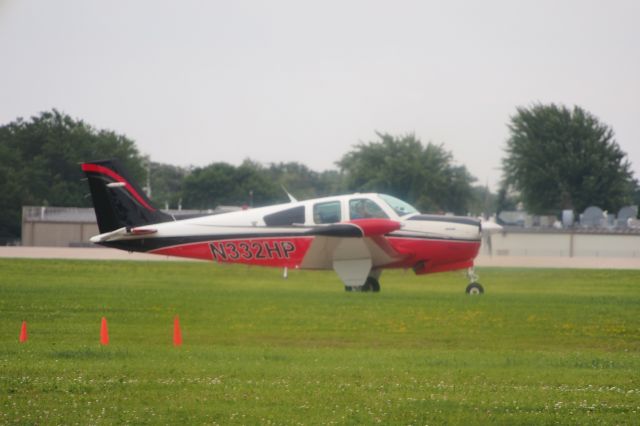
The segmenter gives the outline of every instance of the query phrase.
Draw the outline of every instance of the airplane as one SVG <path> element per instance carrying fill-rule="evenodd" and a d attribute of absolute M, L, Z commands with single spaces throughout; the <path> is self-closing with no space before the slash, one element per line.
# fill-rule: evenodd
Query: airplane
<path fill-rule="evenodd" d="M 483 226 L 480 220 L 468 217 L 421 214 L 411 205 L 390 195 L 374 193 L 358 193 L 298 201 L 287 193 L 291 202 L 224 213 L 182 217 L 159 211 L 116 159 L 87 162 L 81 165 L 88 181 L 100 234 L 92 237 L 90 241 L 100 245 L 128 251 L 206 260 L 210 261 L 284 268 L 286 278 L 288 269 L 334 270 L 348 291 L 380 292 L 379 278 L 384 269 L 399 268 L 412 269 L 417 275 L 466 269 L 469 283 L 465 290 L 467 294 L 483 294 L 484 290 L 472 266 L 480 248 Z"/>

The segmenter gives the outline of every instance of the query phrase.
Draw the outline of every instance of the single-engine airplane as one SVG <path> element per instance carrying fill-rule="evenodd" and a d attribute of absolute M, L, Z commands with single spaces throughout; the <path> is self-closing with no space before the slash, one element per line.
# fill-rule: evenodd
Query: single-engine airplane
<path fill-rule="evenodd" d="M 421 214 L 409 204 L 389 195 L 373 193 L 360 193 L 297 201 L 291 195 L 288 203 L 218 214 L 186 217 L 175 216 L 158 210 L 136 183 L 132 181 L 116 159 L 83 163 L 82 168 L 88 179 L 100 234 L 90 238 L 93 243 L 124 250 L 213 261 L 285 268 L 285 275 L 288 268 L 313 269 L 334 269 L 348 291 L 380 291 L 379 277 L 385 268 L 411 268 L 418 274 L 467 269 L 469 284 L 466 288 L 467 294 L 479 294 L 484 292 L 473 270 L 473 263 L 481 245 L 482 223 L 475 218 Z"/>

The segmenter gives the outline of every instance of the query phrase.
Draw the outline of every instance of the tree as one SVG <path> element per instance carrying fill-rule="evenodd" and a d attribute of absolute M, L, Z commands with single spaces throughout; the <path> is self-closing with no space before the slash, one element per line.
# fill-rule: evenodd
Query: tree
<path fill-rule="evenodd" d="M 343 188 L 342 181 L 340 173 L 334 170 L 329 170 L 321 172 L 317 172 L 300 163 L 294 162 L 271 164 L 268 170 L 271 179 L 279 185 L 285 188 L 295 197 L 299 200 L 338 194 Z"/>
<path fill-rule="evenodd" d="M 508 185 L 502 184 L 497 193 L 496 198 L 496 213 L 497 217 L 502 211 L 516 210 L 518 203 L 518 198 L 509 193 Z"/>
<path fill-rule="evenodd" d="M 556 213 L 563 208 L 581 211 L 590 205 L 597 205 L 609 211 L 616 211 L 625 204 L 630 202 L 634 184 L 629 162 L 614 138 L 614 131 L 588 112 L 577 106 L 570 110 L 564 106 L 536 104 L 530 108 L 519 107 L 508 125 L 510 133 L 503 162 L 504 181 L 519 192 L 527 210 L 535 214 Z"/>
<path fill-rule="evenodd" d="M 247 200 L 246 194 L 250 194 L 249 203 L 252 206 L 262 206 L 272 204 L 278 202 L 283 202 L 287 200 L 286 195 L 276 182 L 274 182 L 270 179 L 266 170 L 262 165 L 246 158 L 241 165 L 236 169 L 237 195 L 237 199 L 242 200 Z"/>
<path fill-rule="evenodd" d="M 320 172 L 315 187 L 317 196 L 326 196 L 339 194 L 346 192 L 346 186 L 343 174 L 336 170 L 327 170 Z"/>
<path fill-rule="evenodd" d="M 268 173 L 271 179 L 279 185 L 283 187 L 295 197 L 298 199 L 307 199 L 316 197 L 317 193 L 318 173 L 311 170 L 306 166 L 300 163 L 294 162 L 272 164 L 268 167 Z"/>
<path fill-rule="evenodd" d="M 227 163 L 219 162 L 200 168 L 196 168 L 185 178 L 183 191 L 184 199 L 184 206 L 188 208 L 205 209 L 210 209 L 220 205 L 264 205 L 278 200 L 284 201 L 286 196 L 282 190 L 269 178 L 268 174 L 261 165 L 246 159 L 240 166 L 236 167 Z"/>
<path fill-rule="evenodd" d="M 144 176 L 141 157 L 133 141 L 123 136 L 107 130 L 98 130 L 80 120 L 76 120 L 54 109 L 39 114 L 26 121 L 21 118 L 0 127 L 0 238 L 19 238 L 21 222 L 21 205 L 90 206 L 87 183 L 82 181 L 81 162 L 106 158 L 118 158 L 136 179 Z"/>
<path fill-rule="evenodd" d="M 183 182 L 189 171 L 187 168 L 161 163 L 151 162 L 150 173 L 150 179 L 152 191 L 152 199 L 159 208 L 163 208 L 166 206 L 177 209 L 183 197 L 182 192 Z"/>
<path fill-rule="evenodd" d="M 421 210 L 434 212 L 451 211 L 462 214 L 467 213 L 468 203 L 471 198 L 471 183 L 475 180 L 468 172 L 464 166 L 455 166 L 452 155 L 441 146 L 429 143 L 425 146 L 412 134 L 399 137 L 377 132 L 380 141 L 357 145 L 354 150 L 346 154 L 337 164 L 346 175 L 346 185 L 349 190 L 382 192 L 390 194 L 414 204 Z"/>
<path fill-rule="evenodd" d="M 234 180 L 235 168 L 230 164 L 219 162 L 203 167 L 196 168 L 184 179 L 183 194 L 184 197 L 183 202 L 186 208 L 206 209 L 213 208 L 220 204 L 230 204 L 230 199 L 228 197 L 231 189 L 235 184 Z"/>
<path fill-rule="evenodd" d="M 487 186 L 482 186 L 476 185 L 472 187 L 472 196 L 468 205 L 468 212 L 475 216 L 484 216 L 488 217 L 497 211 L 498 200 L 497 195 L 491 192 Z"/>
<path fill-rule="evenodd" d="M 252 204 L 256 206 L 288 201 L 283 187 L 299 200 L 335 194 L 343 187 L 341 175 L 336 170 L 325 171 L 319 173 L 311 170 L 306 166 L 298 162 L 280 163 L 273 163 L 266 167 L 254 161 L 246 159 L 240 166 L 236 167 L 227 163 L 214 163 L 202 168 L 196 168 L 185 178 L 183 188 L 184 206 L 188 208 L 209 209 L 221 205 L 247 205 Z"/>

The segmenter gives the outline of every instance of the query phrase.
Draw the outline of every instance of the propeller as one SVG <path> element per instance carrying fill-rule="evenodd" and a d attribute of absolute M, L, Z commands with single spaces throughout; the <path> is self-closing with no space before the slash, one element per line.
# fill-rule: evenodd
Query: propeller
<path fill-rule="evenodd" d="M 484 235 L 488 235 L 500 232 L 503 230 L 503 227 L 495 222 L 490 220 L 486 220 L 481 218 L 481 228 L 482 232 Z"/>

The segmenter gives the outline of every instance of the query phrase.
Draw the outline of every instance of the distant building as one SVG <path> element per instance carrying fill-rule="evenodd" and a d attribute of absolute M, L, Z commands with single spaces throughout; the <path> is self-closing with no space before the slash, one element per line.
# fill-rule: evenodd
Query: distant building
<path fill-rule="evenodd" d="M 590 206 L 577 216 L 580 220 L 576 221 L 574 211 L 564 210 L 560 221 L 554 216 L 539 216 L 531 215 L 521 210 L 515 211 L 502 211 L 498 217 L 498 223 L 503 224 L 503 231 L 485 238 L 482 250 L 484 254 L 499 256 L 534 256 L 581 257 L 636 258 L 640 257 L 640 224 L 637 218 L 638 206 L 627 206 L 620 209 L 617 216 L 609 213 L 596 206 Z"/>
<path fill-rule="evenodd" d="M 24 206 L 22 210 L 22 246 L 60 246 L 67 247 L 92 245 L 89 241 L 90 237 L 99 233 L 93 208 L 69 208 Z"/>
<path fill-rule="evenodd" d="M 572 210 L 564 210 L 560 219 L 552 215 L 532 215 L 523 210 L 509 211 L 501 211 L 497 218 L 497 222 L 504 226 L 526 228 L 559 228 L 570 229 L 575 228 L 592 229 L 608 229 L 613 231 L 638 228 L 638 206 L 626 206 L 620 209 L 617 215 L 609 213 L 596 206 L 590 206 L 586 208 L 584 212 L 578 215 L 578 221 L 575 221 L 576 217 Z"/>
<path fill-rule="evenodd" d="M 534 227 L 529 228 L 505 226 L 502 231 L 483 238 L 482 254 L 497 256 L 542 256 L 565 257 L 594 257 L 617 258 L 640 258 L 640 230 L 629 227 L 621 228 L 591 228 L 577 227 L 566 229 Z"/>

